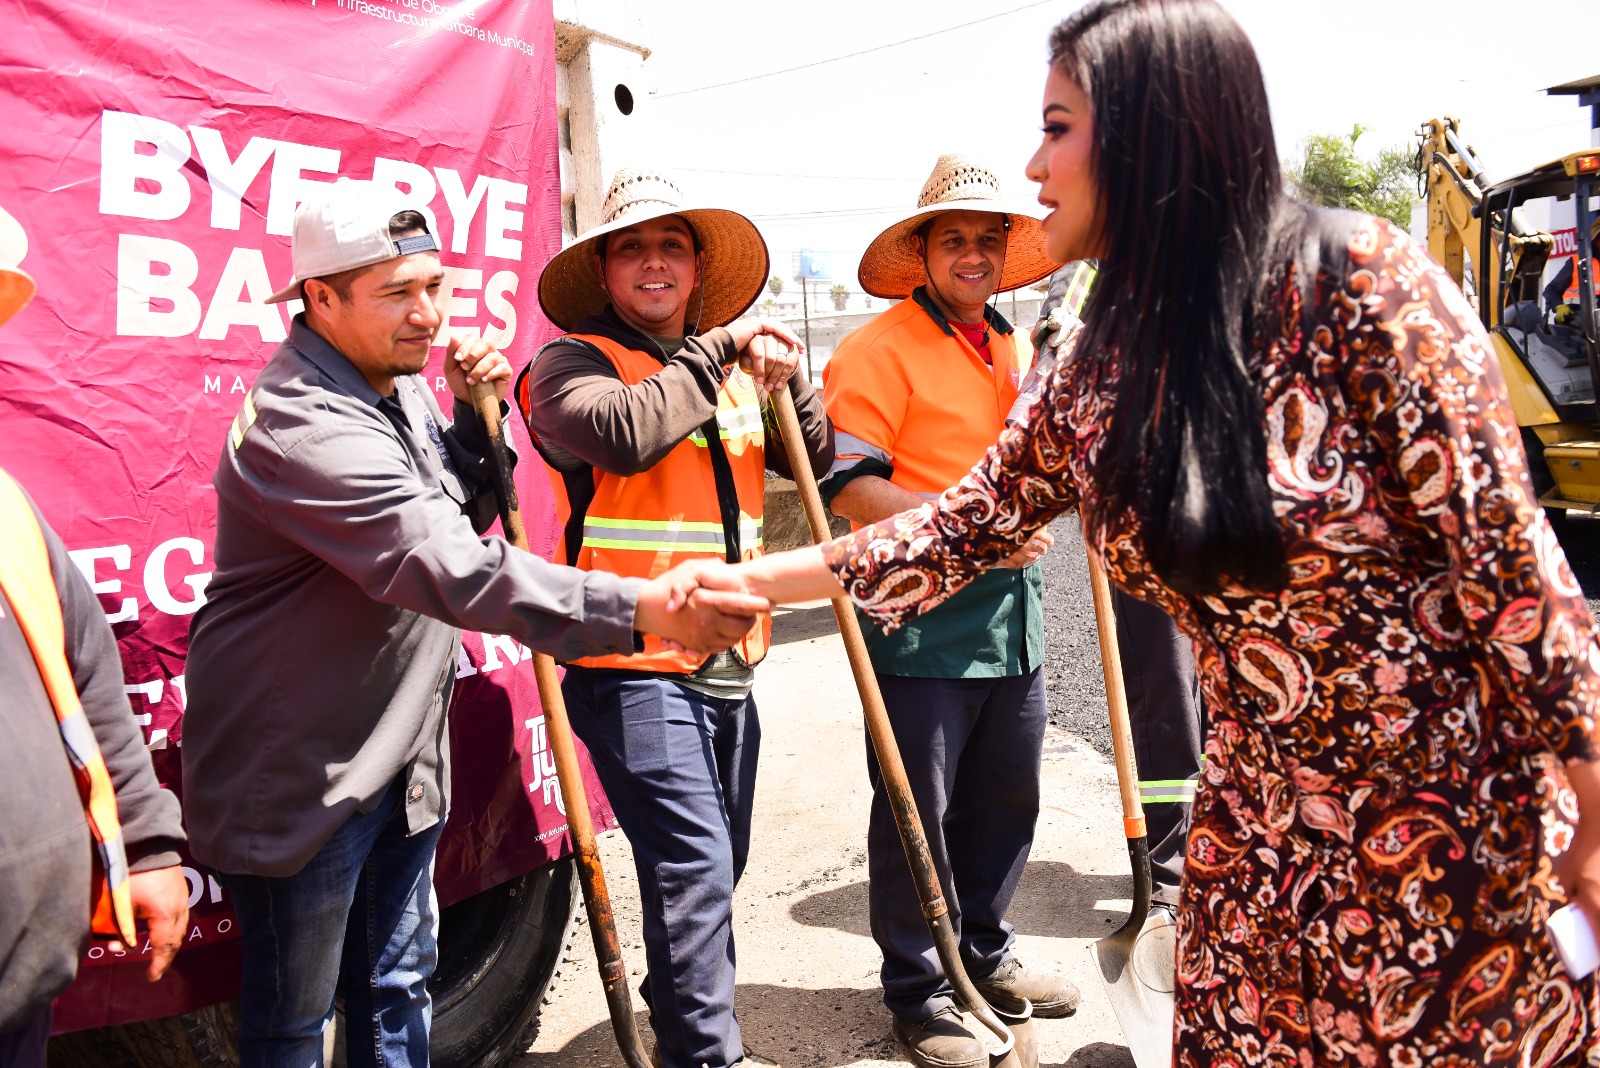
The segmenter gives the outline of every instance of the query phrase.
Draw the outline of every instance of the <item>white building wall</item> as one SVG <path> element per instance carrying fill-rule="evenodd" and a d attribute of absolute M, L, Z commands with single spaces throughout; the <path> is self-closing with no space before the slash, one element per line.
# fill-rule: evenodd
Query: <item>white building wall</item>
<path fill-rule="evenodd" d="M 649 88 L 644 64 L 651 51 L 643 42 L 647 32 L 634 0 L 555 0 L 558 117 L 560 126 L 563 233 L 566 240 L 598 224 L 603 198 L 614 171 L 633 160 L 639 131 L 648 119 Z"/>

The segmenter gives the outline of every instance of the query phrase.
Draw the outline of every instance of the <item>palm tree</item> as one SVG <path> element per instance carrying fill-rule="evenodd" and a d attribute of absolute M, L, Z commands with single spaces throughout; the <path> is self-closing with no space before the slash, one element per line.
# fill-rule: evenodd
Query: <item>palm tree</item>
<path fill-rule="evenodd" d="M 848 292 L 846 288 L 843 284 L 834 284 L 830 290 L 830 295 L 836 310 L 841 312 L 845 310 L 848 298 Z"/>
<path fill-rule="evenodd" d="M 784 286 L 784 281 L 782 277 L 774 274 L 769 280 L 768 286 L 774 298 L 781 296 Z"/>

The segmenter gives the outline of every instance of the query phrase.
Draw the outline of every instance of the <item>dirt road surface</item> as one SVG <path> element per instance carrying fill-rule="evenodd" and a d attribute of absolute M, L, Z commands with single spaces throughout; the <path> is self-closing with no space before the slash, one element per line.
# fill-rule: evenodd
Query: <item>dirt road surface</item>
<path fill-rule="evenodd" d="M 737 1006 L 747 1048 L 787 1068 L 901 1063 L 876 986 L 880 958 L 867 927 L 865 830 L 869 801 L 860 706 L 830 608 L 825 604 L 783 613 L 775 622 L 774 649 L 760 669 L 756 690 L 763 730 L 750 863 L 736 894 Z M 1019 956 L 1029 968 L 1058 969 L 1077 980 L 1084 998 L 1076 1017 L 1036 1024 L 1042 1065 L 1117 1068 L 1133 1065 L 1090 962 L 1089 945 L 1122 923 L 1132 890 L 1112 767 L 1090 744 L 1053 723 L 1045 742 L 1043 810 L 1032 857 L 1009 915 L 1019 932 Z M 520 1068 L 594 1068 L 622 1063 L 610 1031 L 587 926 L 580 926 L 532 1049 L 513 1063 Z M 1060 525 L 1046 604 L 1065 606 L 1050 628 L 1052 687 L 1061 692 L 1061 709 L 1051 717 L 1090 721 L 1096 700 L 1103 720 L 1103 692 L 1079 541 Z M 602 852 L 633 984 L 643 975 L 637 885 L 627 841 L 616 832 L 602 838 Z M 634 996 L 641 1032 L 650 1041 L 644 1005 Z"/>

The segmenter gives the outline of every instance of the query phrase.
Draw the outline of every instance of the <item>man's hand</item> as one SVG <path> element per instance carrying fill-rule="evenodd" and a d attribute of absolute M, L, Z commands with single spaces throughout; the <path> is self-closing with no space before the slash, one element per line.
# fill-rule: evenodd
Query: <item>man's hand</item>
<path fill-rule="evenodd" d="M 154 982 L 162 978 L 184 941 L 188 927 L 188 909 L 189 888 L 180 866 L 175 865 L 129 875 L 129 888 L 135 917 L 146 921 L 152 956 L 146 973 L 148 981 Z M 134 952 L 138 947 L 126 947 L 114 940 L 109 947 L 114 951 Z"/>
<path fill-rule="evenodd" d="M 726 650 L 743 638 L 771 606 L 769 600 L 746 593 L 744 580 L 738 571 L 717 560 L 696 560 L 677 566 L 647 583 L 639 597 L 635 617 L 635 629 L 661 638 L 669 647 L 699 657 Z"/>
<path fill-rule="evenodd" d="M 1048 528 L 1041 528 L 1025 544 L 999 563 L 998 567 L 1012 569 L 1023 569 L 1038 561 L 1053 544 L 1053 536 Z"/>
<path fill-rule="evenodd" d="M 769 393 L 783 387 L 798 367 L 805 346 L 786 325 L 776 320 L 758 319 L 738 320 L 727 327 L 740 353 L 739 366 L 765 391 Z"/>
<path fill-rule="evenodd" d="M 463 402 L 471 404 L 471 386 L 479 381 L 490 381 L 494 386 L 497 399 L 504 400 L 513 376 L 509 362 L 491 343 L 476 335 L 462 337 L 452 337 L 448 344 L 444 365 L 447 383 L 453 394 Z"/>

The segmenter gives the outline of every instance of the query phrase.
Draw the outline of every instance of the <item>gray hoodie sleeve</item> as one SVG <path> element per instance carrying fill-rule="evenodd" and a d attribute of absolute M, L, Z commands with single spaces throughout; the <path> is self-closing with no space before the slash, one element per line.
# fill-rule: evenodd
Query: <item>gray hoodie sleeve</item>
<path fill-rule="evenodd" d="M 123 688 L 123 670 L 112 631 L 95 594 L 70 558 L 63 543 L 40 517 L 64 622 L 66 655 L 80 700 L 112 779 L 131 872 L 140 872 L 179 864 L 178 848 L 185 839 L 177 796 L 162 788 L 155 775 L 139 725 L 134 718 Z"/>
<path fill-rule="evenodd" d="M 500 537 L 478 535 L 456 501 L 412 474 L 398 443 L 367 423 L 342 419 L 298 440 L 282 457 L 262 490 L 262 509 L 273 530 L 319 557 L 362 588 L 371 599 L 424 614 L 461 628 L 514 636 L 532 648 L 564 660 L 636 650 L 632 619 L 642 581 L 555 565 L 514 549 Z"/>

